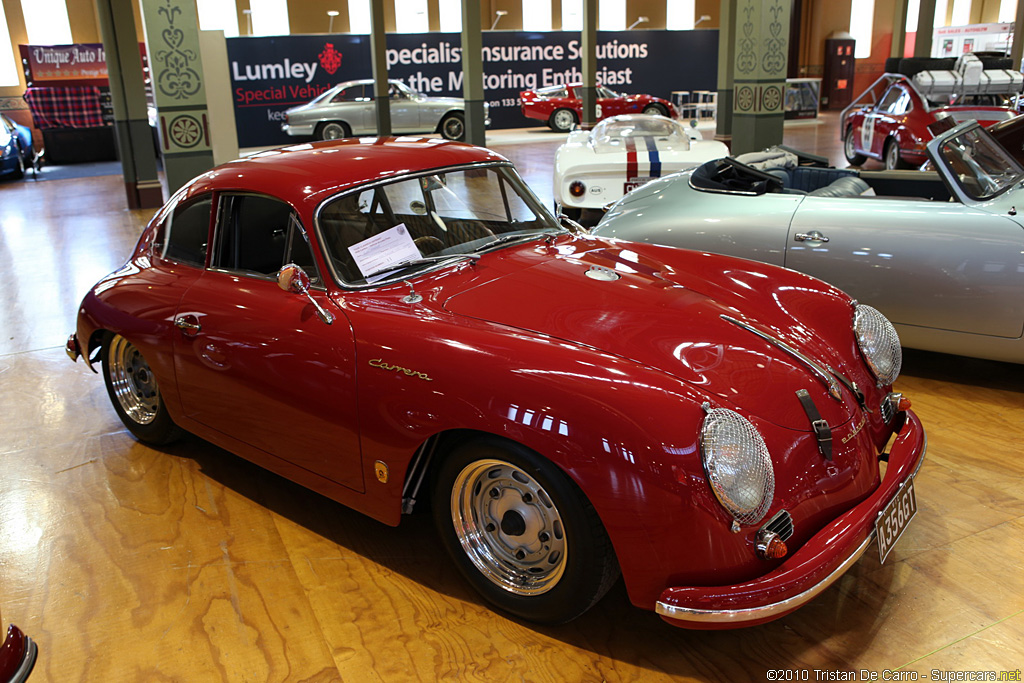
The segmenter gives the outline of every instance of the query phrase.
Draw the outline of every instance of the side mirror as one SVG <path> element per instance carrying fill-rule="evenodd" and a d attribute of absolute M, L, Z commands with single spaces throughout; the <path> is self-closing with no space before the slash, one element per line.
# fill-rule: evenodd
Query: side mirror
<path fill-rule="evenodd" d="M 323 308 L 309 293 L 310 279 L 301 266 L 293 263 L 284 265 L 279 271 L 277 277 L 278 285 L 283 291 L 303 295 L 312 303 L 321 321 L 329 325 L 333 323 L 335 317 Z"/>

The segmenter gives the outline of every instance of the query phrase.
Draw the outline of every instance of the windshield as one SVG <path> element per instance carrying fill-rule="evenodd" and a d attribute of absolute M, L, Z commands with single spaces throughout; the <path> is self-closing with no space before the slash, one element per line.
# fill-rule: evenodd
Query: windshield
<path fill-rule="evenodd" d="M 525 240 L 563 230 L 508 164 L 454 168 L 357 189 L 328 200 L 318 211 L 317 224 L 325 254 L 338 280 L 348 285 L 363 286 L 409 277 L 411 272 L 437 267 L 441 264 L 484 251 L 501 243 L 513 243 L 518 238 Z"/>
<path fill-rule="evenodd" d="M 941 159 L 951 170 L 966 194 L 974 200 L 983 200 L 988 199 L 1000 193 L 1011 186 L 1016 180 L 1024 174 L 1024 167 L 1015 159 L 986 132 L 980 128 L 972 128 L 941 144 L 938 152 Z"/>

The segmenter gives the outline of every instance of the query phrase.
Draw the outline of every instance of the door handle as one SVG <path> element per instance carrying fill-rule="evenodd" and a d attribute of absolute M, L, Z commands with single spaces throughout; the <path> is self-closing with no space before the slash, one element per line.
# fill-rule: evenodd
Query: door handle
<path fill-rule="evenodd" d="M 799 242 L 810 241 L 815 241 L 825 243 L 830 241 L 829 237 L 825 236 L 820 231 L 814 230 L 807 233 L 798 233 L 794 235 L 794 240 Z"/>
<path fill-rule="evenodd" d="M 174 323 L 175 326 L 187 334 L 193 336 L 201 330 L 201 326 L 195 317 L 190 315 L 188 316 L 182 316 L 177 318 Z"/>

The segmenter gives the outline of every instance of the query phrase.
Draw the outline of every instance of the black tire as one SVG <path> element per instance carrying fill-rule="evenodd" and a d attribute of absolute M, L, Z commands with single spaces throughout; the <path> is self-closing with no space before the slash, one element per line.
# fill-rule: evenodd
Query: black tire
<path fill-rule="evenodd" d="M 849 164 L 858 166 L 862 164 L 867 160 L 867 156 L 856 152 L 854 133 L 853 126 L 847 128 L 844 138 L 844 155 Z"/>
<path fill-rule="evenodd" d="M 578 122 L 578 118 L 576 114 L 572 109 L 561 108 L 554 111 L 549 117 L 548 124 L 551 129 L 557 132 L 566 133 L 571 131 Z"/>
<path fill-rule="evenodd" d="M 611 544 L 597 514 L 575 483 L 549 461 L 523 446 L 494 437 L 487 437 L 458 445 L 440 465 L 434 478 L 432 512 L 439 536 L 463 576 L 488 602 L 514 615 L 539 623 L 565 623 L 584 613 L 602 597 L 618 577 L 619 569 Z"/>
<path fill-rule="evenodd" d="M 104 342 L 102 354 L 103 375 L 107 391 L 116 413 L 124 425 L 139 441 L 152 445 L 162 445 L 172 442 L 181 436 L 182 431 L 172 420 L 160 393 L 156 379 L 145 359 L 135 346 L 121 335 L 112 335 Z"/>
<path fill-rule="evenodd" d="M 646 115 L 654 115 L 667 116 L 668 114 L 667 109 L 663 105 L 656 103 L 651 103 L 644 107 L 642 113 Z"/>
<path fill-rule="evenodd" d="M 883 160 L 886 170 L 895 170 L 907 167 L 907 164 L 901 159 L 898 144 L 894 137 L 886 141 L 884 148 Z"/>
<path fill-rule="evenodd" d="M 318 124 L 314 133 L 317 140 L 331 140 L 352 137 L 351 129 L 346 122 L 331 121 L 329 122 L 322 122 Z"/>
<path fill-rule="evenodd" d="M 465 124 L 464 115 L 460 112 L 448 112 L 441 120 L 438 127 L 440 133 L 445 139 L 452 140 L 465 140 Z"/>

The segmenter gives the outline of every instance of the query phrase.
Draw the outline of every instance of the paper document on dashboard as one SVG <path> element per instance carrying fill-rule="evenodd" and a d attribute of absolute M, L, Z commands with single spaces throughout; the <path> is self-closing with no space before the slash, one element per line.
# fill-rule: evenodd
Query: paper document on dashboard
<path fill-rule="evenodd" d="M 421 255 L 405 225 L 403 223 L 349 247 L 349 250 L 361 273 L 365 277 L 395 264 L 412 259 L 419 259 Z"/>

